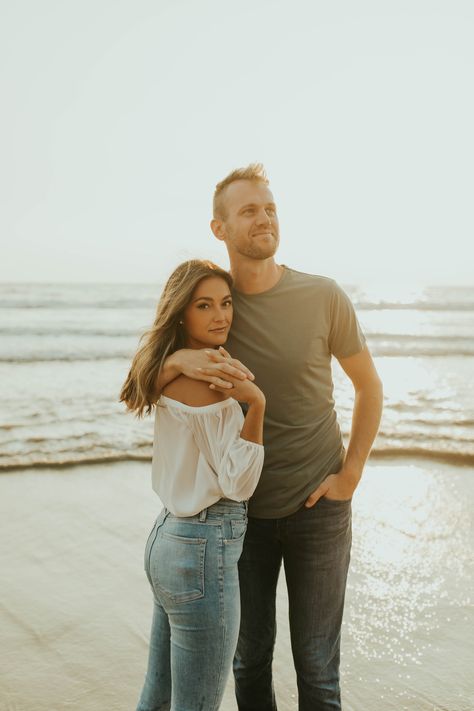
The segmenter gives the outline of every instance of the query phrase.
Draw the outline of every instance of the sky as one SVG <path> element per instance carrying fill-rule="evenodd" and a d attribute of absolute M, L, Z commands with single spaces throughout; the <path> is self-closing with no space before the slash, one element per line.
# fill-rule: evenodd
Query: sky
<path fill-rule="evenodd" d="M 279 211 L 281 239 L 278 261 L 305 271 L 331 276 L 345 283 L 474 284 L 474 134 L 474 4 L 469 0 L 370 0 L 328 2 L 317 0 L 218 0 L 41 0 L 20 0 L 0 3 L 0 240 L 0 282 L 161 282 L 177 263 L 192 257 L 209 258 L 227 267 L 225 247 L 212 236 L 209 226 L 213 188 L 231 170 L 255 161 L 264 162 Z"/>

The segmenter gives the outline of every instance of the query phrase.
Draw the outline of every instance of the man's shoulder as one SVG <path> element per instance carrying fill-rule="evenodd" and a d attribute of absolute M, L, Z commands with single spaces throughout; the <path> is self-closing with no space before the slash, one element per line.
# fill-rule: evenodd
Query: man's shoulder
<path fill-rule="evenodd" d="M 289 282 L 298 285 L 315 288 L 331 293 L 338 287 L 336 280 L 330 277 L 322 275 L 309 273 L 285 266 L 285 268 L 288 272 Z"/>

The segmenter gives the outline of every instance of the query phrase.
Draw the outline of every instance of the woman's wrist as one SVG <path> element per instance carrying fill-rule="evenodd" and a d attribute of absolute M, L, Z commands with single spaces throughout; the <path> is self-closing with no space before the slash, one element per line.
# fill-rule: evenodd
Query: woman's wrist
<path fill-rule="evenodd" d="M 264 393 L 260 393 L 256 395 L 251 399 L 247 401 L 248 406 L 253 408 L 257 408 L 264 409 L 266 405 L 266 401 L 265 396 L 262 394 Z"/>

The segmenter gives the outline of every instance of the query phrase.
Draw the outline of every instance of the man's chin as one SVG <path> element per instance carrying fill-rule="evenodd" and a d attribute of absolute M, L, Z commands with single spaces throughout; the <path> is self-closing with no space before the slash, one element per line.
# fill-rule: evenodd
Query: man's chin
<path fill-rule="evenodd" d="M 243 256 L 253 259 L 258 260 L 263 260 L 268 259 L 274 256 L 276 252 L 278 247 L 278 243 L 276 244 L 268 245 L 259 247 L 253 246 L 247 249 L 238 251 Z"/>

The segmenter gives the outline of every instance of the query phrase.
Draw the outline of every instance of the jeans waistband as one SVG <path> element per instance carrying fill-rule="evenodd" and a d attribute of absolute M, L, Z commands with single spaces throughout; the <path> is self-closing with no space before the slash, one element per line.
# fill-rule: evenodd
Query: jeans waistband
<path fill-rule="evenodd" d="M 246 518 L 248 513 L 248 502 L 246 501 L 239 502 L 227 499 L 220 499 L 215 503 L 192 516 L 184 517 L 178 517 L 184 520 L 191 520 L 204 522 L 209 518 L 218 518 L 225 514 L 229 514 Z M 164 510 L 167 517 L 176 518 L 166 507 Z"/>

